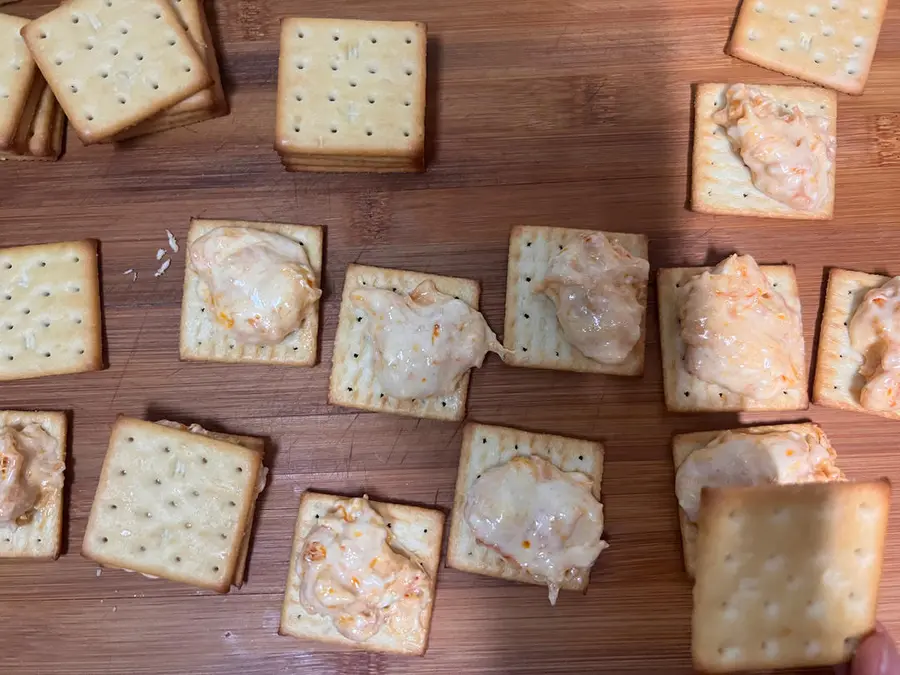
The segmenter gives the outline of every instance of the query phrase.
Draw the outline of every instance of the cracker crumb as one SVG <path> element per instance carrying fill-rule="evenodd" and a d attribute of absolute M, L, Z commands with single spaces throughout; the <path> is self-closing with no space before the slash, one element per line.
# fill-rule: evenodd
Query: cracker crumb
<path fill-rule="evenodd" d="M 154 273 L 154 277 L 159 277 L 163 275 L 169 267 L 171 263 L 171 259 L 166 259 L 162 264 L 158 270 Z"/>
<path fill-rule="evenodd" d="M 178 253 L 179 247 L 177 240 L 173 234 L 170 230 L 166 229 L 166 233 L 168 240 L 169 246 L 173 253 Z"/>
<path fill-rule="evenodd" d="M 118 607 L 114 606 L 112 611 L 115 613 L 116 611 L 117 613 L 117 608 Z"/>
<path fill-rule="evenodd" d="M 100 568 L 99 567 L 96 571 L 96 576 L 99 577 L 100 577 L 102 573 L 102 569 Z"/>
<path fill-rule="evenodd" d="M 124 271 L 122 274 L 125 275 L 132 275 L 132 282 L 135 282 L 137 279 L 137 272 L 133 269 L 129 269 Z"/>
<path fill-rule="evenodd" d="M 156 260 L 158 261 L 162 259 L 166 254 L 166 253 L 165 249 L 161 248 L 157 250 L 156 255 Z"/>

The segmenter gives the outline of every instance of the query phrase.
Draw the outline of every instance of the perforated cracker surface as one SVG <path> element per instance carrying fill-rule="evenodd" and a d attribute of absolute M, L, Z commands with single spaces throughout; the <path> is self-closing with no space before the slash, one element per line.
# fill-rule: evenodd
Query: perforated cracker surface
<path fill-rule="evenodd" d="M 426 33 L 424 24 L 408 22 L 382 22 L 296 18 L 282 22 L 279 68 L 276 134 L 276 150 L 287 155 L 331 155 L 369 157 L 422 157 L 424 149 L 426 58 Z"/>
<path fill-rule="evenodd" d="M 0 249 L 0 381 L 99 370 L 102 366 L 100 305 L 96 241 L 78 241 Z"/>
<path fill-rule="evenodd" d="M 40 69 L 69 118 L 80 138 L 86 143 L 102 141 L 180 101 L 211 84 L 204 62 L 195 49 L 168 0 L 72 0 L 29 24 L 24 31 L 25 39 Z"/>
<path fill-rule="evenodd" d="M 82 547 L 84 555 L 104 565 L 132 570 L 222 592 L 226 592 L 234 579 L 256 494 L 261 455 L 256 451 L 190 432 L 129 418 L 120 418 L 114 426 Z"/>

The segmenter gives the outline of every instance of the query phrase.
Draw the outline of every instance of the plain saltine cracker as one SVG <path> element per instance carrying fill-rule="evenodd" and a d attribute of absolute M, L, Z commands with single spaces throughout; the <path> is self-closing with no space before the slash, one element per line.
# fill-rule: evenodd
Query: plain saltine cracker
<path fill-rule="evenodd" d="M 180 337 L 180 356 L 181 360 L 275 364 L 299 366 L 313 366 L 317 356 L 319 320 L 319 301 L 315 302 L 301 319 L 299 328 L 276 345 L 243 344 L 233 337 L 227 329 L 210 316 L 211 312 L 200 293 L 206 286 L 189 263 L 185 269 Z M 186 256 L 190 259 L 191 246 L 199 238 L 220 227 L 241 227 L 276 233 L 301 244 L 304 248 L 318 285 L 321 281 L 323 254 L 323 229 L 319 226 L 306 226 L 276 223 L 193 219 L 188 234 Z"/>
<path fill-rule="evenodd" d="M 32 86 L 36 71 L 35 63 L 31 57 L 20 33 L 23 27 L 29 23 L 27 19 L 0 13 L 0 150 L 9 148 L 13 143 L 25 109 L 32 92 Z"/>
<path fill-rule="evenodd" d="M 595 233 L 595 231 L 535 226 L 515 226 L 511 232 L 508 265 L 504 338 L 504 346 L 513 353 L 504 360 L 509 365 L 580 372 L 587 372 L 637 376 L 642 374 L 644 365 L 646 310 L 646 284 L 639 298 L 644 308 L 640 339 L 624 363 L 616 365 L 603 364 L 586 357 L 568 342 L 558 324 L 555 305 L 545 294 L 534 290 L 544 279 L 550 259 L 572 241 Z M 603 232 L 609 240 L 619 244 L 634 256 L 647 259 L 648 255 L 647 239 L 644 235 Z"/>
<path fill-rule="evenodd" d="M 420 655 L 426 651 L 431 622 L 436 579 L 440 560 L 445 516 L 440 511 L 412 506 L 372 501 L 368 504 L 382 517 L 390 531 L 389 545 L 400 553 L 417 559 L 428 574 L 432 601 L 426 608 L 421 634 L 416 636 L 417 648 L 405 647 L 385 626 L 365 642 L 357 642 L 347 639 L 337 631 L 329 617 L 309 613 L 300 602 L 299 591 L 301 580 L 298 563 L 307 536 L 315 527 L 319 518 L 326 515 L 337 502 L 347 498 L 307 491 L 302 497 L 294 535 L 293 545 L 279 630 L 280 635 L 357 648 L 368 651 Z"/>
<path fill-rule="evenodd" d="M 813 394 L 814 402 L 823 406 L 867 413 L 900 420 L 900 412 L 874 411 L 862 407 L 859 398 L 867 379 L 859 372 L 864 360 L 863 355 L 852 348 L 848 326 L 854 314 L 868 292 L 885 284 L 891 277 L 839 269 L 831 269 L 829 276 L 821 324 Z"/>
<path fill-rule="evenodd" d="M 101 317 L 96 242 L 92 240 L 78 241 L 0 249 L 0 381 L 91 371 L 102 369 L 101 334 Z"/>
<path fill-rule="evenodd" d="M 850 94 L 861 94 L 868 78 L 888 0 L 754 0 L 744 0 L 728 48 L 731 55 L 760 66 Z"/>
<path fill-rule="evenodd" d="M 275 148 L 285 158 L 288 168 L 312 170 L 375 170 L 415 171 L 424 169 L 426 50 L 426 28 L 422 23 L 293 18 L 282 21 L 279 67 Z M 337 160 L 332 164 L 319 162 L 310 158 Z"/>
<path fill-rule="evenodd" d="M 701 267 L 697 268 L 668 268 L 659 270 L 657 288 L 664 381 L 665 401 L 668 410 L 675 412 L 711 412 L 779 410 L 805 410 L 808 406 L 808 393 L 806 387 L 806 365 L 803 339 L 798 342 L 799 353 L 795 359 L 804 365 L 797 385 L 767 400 L 757 400 L 704 381 L 688 373 L 684 365 L 685 346 L 682 339 L 679 317 L 678 289 L 693 277 L 713 268 Z M 765 266 L 760 267 L 776 291 L 781 294 L 790 308 L 800 314 L 800 300 L 794 267 L 789 265 Z"/>
<path fill-rule="evenodd" d="M 693 617 L 692 648 L 695 667 L 704 672 L 724 672 L 833 665 L 849 659 L 858 641 L 873 630 L 889 508 L 890 486 L 886 480 L 861 483 L 843 482 L 704 490 L 701 502 Z"/>
<path fill-rule="evenodd" d="M 727 431 L 718 431 L 698 432 L 675 435 L 673 439 L 673 458 L 676 474 L 681 466 L 692 453 L 705 447 L 720 435 Z M 791 424 L 760 426 L 735 429 L 730 431 L 737 433 L 762 434 L 778 432 L 795 432 L 800 434 L 816 436 L 825 447 L 831 447 L 830 443 L 821 428 L 811 423 L 796 423 Z M 693 578 L 695 573 L 696 547 L 698 532 L 697 524 L 690 521 L 679 505 L 678 509 L 683 548 L 683 553 L 685 568 L 689 576 Z"/>
<path fill-rule="evenodd" d="M 425 418 L 458 421 L 465 417 L 470 372 L 465 373 L 460 379 L 457 389 L 449 395 L 419 399 L 396 399 L 382 393 L 376 372 L 376 352 L 363 311 L 353 307 L 349 296 L 354 291 L 365 287 L 390 290 L 402 294 L 410 294 L 422 281 L 431 280 L 440 292 L 457 298 L 478 311 L 480 291 L 478 281 L 407 271 L 364 266 L 352 264 L 347 269 L 334 348 L 329 394 L 330 404 L 378 412 L 387 412 Z"/>
<path fill-rule="evenodd" d="M 168 0 L 72 0 L 29 24 L 23 29 L 23 36 L 37 64 L 70 120 L 74 129 L 85 144 L 103 141 L 177 103 L 212 83 L 203 60 L 196 50 Z"/>
<path fill-rule="evenodd" d="M 482 424 L 468 424 L 464 431 L 447 554 L 447 565 L 461 571 L 530 584 L 545 585 L 519 566 L 505 558 L 493 549 L 478 542 L 465 519 L 465 506 L 469 490 L 483 472 L 506 463 L 518 456 L 539 456 L 563 471 L 576 471 L 591 477 L 593 496 L 599 500 L 602 480 L 604 452 L 601 443 Z M 586 591 L 590 573 L 589 569 L 567 574 L 561 585 L 561 589 Z"/>
<path fill-rule="evenodd" d="M 836 178 L 834 162 L 829 175 L 828 200 L 817 210 L 806 211 L 795 209 L 766 195 L 754 186 L 749 170 L 733 147 L 724 128 L 713 122 L 713 114 L 725 106 L 725 92 L 730 84 L 715 83 L 696 85 L 694 104 L 695 116 L 693 146 L 691 210 L 705 213 L 791 219 L 832 219 Z M 835 136 L 837 121 L 837 101 L 834 92 L 811 87 L 797 86 L 753 85 L 756 89 L 773 98 L 787 110 L 797 106 L 808 116 L 825 117 L 829 123 L 828 133 Z"/>
<path fill-rule="evenodd" d="M 259 485 L 263 457 L 257 451 L 184 430 L 134 419 L 120 418 L 114 426 L 82 546 L 83 555 L 105 566 L 127 569 L 221 592 L 227 592 L 242 564 L 244 544 Z"/>
<path fill-rule="evenodd" d="M 10 524 L 0 523 L 0 558 L 32 558 L 57 559 L 61 550 L 64 515 L 63 510 L 64 488 L 60 488 L 55 490 L 42 492 L 26 523 L 20 524 Z M 20 429 L 30 424 L 37 424 L 55 441 L 58 460 L 65 464 L 67 440 L 67 423 L 65 414 L 60 412 L 42 412 L 0 411 L 0 429 L 7 427 Z"/>

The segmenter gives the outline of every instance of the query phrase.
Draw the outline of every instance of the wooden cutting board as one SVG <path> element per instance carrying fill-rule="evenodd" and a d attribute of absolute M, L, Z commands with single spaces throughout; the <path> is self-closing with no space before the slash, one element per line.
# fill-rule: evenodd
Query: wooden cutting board
<path fill-rule="evenodd" d="M 212 0 L 210 4 L 232 110 L 230 117 L 116 146 L 84 147 L 71 135 L 64 160 L 54 164 L 0 163 L 0 245 L 11 245 L 90 237 L 100 239 L 108 370 L 0 386 L 0 407 L 69 409 L 73 423 L 66 555 L 55 563 L 0 563 L 0 673 L 341 673 L 689 673 L 691 587 L 682 571 L 670 455 L 672 433 L 726 428 L 747 422 L 808 419 L 823 424 L 851 477 L 891 476 L 900 485 L 899 423 L 812 406 L 806 414 L 671 415 L 663 407 L 655 299 L 651 292 L 646 374 L 635 380 L 504 367 L 494 356 L 471 380 L 470 419 L 605 441 L 607 465 L 603 486 L 610 549 L 599 558 L 587 596 L 564 594 L 552 609 L 543 590 L 441 569 L 430 649 L 424 659 L 337 652 L 276 635 L 299 495 L 307 487 L 451 507 L 462 425 L 359 413 L 326 405 L 326 394 L 341 285 L 347 263 L 357 262 L 477 278 L 483 283 L 483 310 L 492 327 L 502 329 L 508 232 L 516 224 L 601 228 L 649 235 L 652 267 L 709 263 L 734 250 L 798 267 L 807 351 L 811 354 L 827 266 L 900 274 L 900 4 L 890 7 L 865 96 L 840 96 L 836 218 L 826 223 L 703 216 L 685 210 L 692 84 L 705 81 L 793 82 L 723 55 L 736 0 L 519 0 L 365 1 Z M 272 478 L 260 508 L 247 585 L 226 597 L 98 567 L 78 554 L 111 424 L 117 414 L 172 419 L 269 438 Z M 293 15 L 422 20 L 428 23 L 430 167 L 425 175 L 349 176 L 285 173 L 272 149 L 279 19 Z M 190 364 L 177 361 L 183 251 L 162 278 L 153 278 L 167 227 L 183 241 L 192 216 L 323 224 L 327 229 L 321 361 L 314 369 Z M 878 616 L 900 637 L 900 520 L 892 521 Z M 6 10 L 36 17 L 54 3 L 24 1 Z"/>

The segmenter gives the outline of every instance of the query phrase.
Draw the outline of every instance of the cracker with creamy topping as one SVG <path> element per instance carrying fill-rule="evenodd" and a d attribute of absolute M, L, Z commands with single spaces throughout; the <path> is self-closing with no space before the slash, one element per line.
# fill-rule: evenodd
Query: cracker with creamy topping
<path fill-rule="evenodd" d="M 518 457 L 537 457 L 545 460 L 563 472 L 580 472 L 592 481 L 592 494 L 595 499 L 600 499 L 604 459 L 604 446 L 598 442 L 524 431 L 518 429 L 482 424 L 467 424 L 464 430 L 447 553 L 447 565 L 460 571 L 500 578 L 509 581 L 540 585 L 546 585 L 516 563 L 507 559 L 497 551 L 479 542 L 466 519 L 465 508 L 472 487 L 485 471 L 501 466 Z M 586 592 L 589 581 L 590 569 L 571 570 L 560 585 L 560 589 Z"/>
<path fill-rule="evenodd" d="M 423 23 L 332 19 L 290 18 L 282 21 L 279 64 L 275 147 L 288 171 L 341 171 L 412 172 L 424 170 L 426 51 L 426 29 Z"/>
<path fill-rule="evenodd" d="M 886 0 L 758 0 L 745 0 L 742 4 L 727 50 L 733 56 L 754 64 L 849 94 L 861 95 L 867 81 L 887 5 Z"/>
<path fill-rule="evenodd" d="M 65 414 L 61 412 L 4 411 L 0 411 L 0 430 L 9 429 L 20 431 L 30 425 L 37 425 L 49 438 L 50 447 L 44 448 L 46 457 L 54 459 L 58 466 L 50 467 L 43 463 L 43 469 L 58 469 L 61 475 L 58 486 L 49 486 L 39 490 L 33 508 L 12 523 L 0 523 L 0 558 L 30 558 L 55 559 L 59 557 L 62 546 L 64 478 L 67 447 L 67 422 Z M 0 478 L 7 482 L 9 468 L 0 456 Z M 35 461 L 35 456 L 24 456 L 21 448 L 16 448 L 26 461 L 26 466 L 19 468 L 28 471 L 28 462 Z M 32 472 L 29 477 L 33 477 L 39 472 Z"/>
<path fill-rule="evenodd" d="M 900 419 L 900 411 L 880 411 L 864 408 L 860 402 L 860 393 L 867 379 L 859 372 L 864 360 L 863 355 L 856 351 L 851 344 L 849 326 L 854 314 L 870 290 L 880 287 L 892 277 L 840 269 L 831 269 L 829 275 L 819 337 L 819 343 L 813 392 L 813 402 L 823 406 L 872 414 L 894 419 Z"/>
<path fill-rule="evenodd" d="M 211 305 L 204 299 L 208 296 L 206 285 L 189 262 L 193 243 L 203 236 L 219 228 L 228 227 L 246 228 L 278 234 L 302 245 L 318 286 L 321 282 L 323 257 L 324 235 L 322 226 L 312 226 L 244 221 L 193 219 L 187 237 L 187 246 L 180 335 L 180 359 L 187 361 L 212 361 L 228 363 L 253 363 L 301 366 L 313 366 L 317 359 L 320 303 L 318 299 L 302 316 L 297 329 L 289 333 L 281 342 L 274 344 L 251 344 L 242 342 L 231 333 L 227 324 L 212 315 Z"/>
<path fill-rule="evenodd" d="M 436 579 L 440 562 L 444 523 L 444 514 L 437 510 L 385 502 L 367 502 L 383 519 L 390 533 L 387 544 L 397 552 L 419 562 L 427 575 L 431 599 L 424 610 L 420 627 L 406 645 L 385 623 L 374 635 L 363 641 L 354 641 L 344 636 L 335 628 L 332 618 L 309 611 L 301 602 L 300 593 L 301 578 L 299 561 L 306 538 L 316 526 L 318 520 L 328 514 L 344 497 L 307 491 L 302 496 L 295 528 L 292 551 L 278 634 L 318 642 L 357 648 L 369 651 L 423 656 L 426 650 L 431 626 Z"/>
<path fill-rule="evenodd" d="M 707 431 L 674 435 L 672 443 L 674 467 L 676 474 L 683 463 L 696 451 L 704 448 L 725 431 Z M 830 443 L 822 430 L 818 425 L 810 423 L 795 423 L 793 424 L 767 425 L 735 429 L 731 431 L 752 434 L 765 434 L 775 432 L 794 432 L 804 435 L 810 435 L 816 437 L 825 447 L 830 447 Z M 696 546 L 698 531 L 697 525 L 688 518 L 683 509 L 679 505 L 678 509 L 683 548 L 683 553 L 685 568 L 689 576 L 694 577 L 696 557 Z"/>
<path fill-rule="evenodd" d="M 65 111 L 79 138 L 86 144 L 104 141 L 176 104 L 213 84 L 207 68 L 168 0 L 72 0 L 24 26 L 22 35 L 38 67 Z"/>
<path fill-rule="evenodd" d="M 644 364 L 646 321 L 646 283 L 638 298 L 644 310 L 641 322 L 641 337 L 623 362 L 618 364 L 605 363 L 589 358 L 569 343 L 559 324 L 556 306 L 543 292 L 535 291 L 544 279 L 551 259 L 566 246 L 579 238 L 591 235 L 596 231 L 536 226 L 515 226 L 511 232 L 508 263 L 504 344 L 512 353 L 504 361 L 511 365 L 578 372 L 589 372 L 633 376 L 642 375 Z M 620 245 L 635 257 L 648 259 L 648 243 L 645 235 L 603 232 L 609 240 Z"/>
<path fill-rule="evenodd" d="M 835 169 L 833 161 L 828 176 L 828 192 L 820 208 L 809 210 L 796 209 L 765 194 L 754 185 L 750 171 L 739 154 L 734 149 L 725 129 L 714 121 L 713 115 L 725 106 L 725 93 L 730 85 L 723 83 L 697 84 L 694 94 L 694 117 L 691 188 L 691 209 L 701 213 L 795 219 L 831 219 L 833 215 L 835 180 Z M 834 92 L 812 87 L 798 86 L 751 85 L 764 95 L 771 97 L 788 112 L 796 105 L 808 117 L 821 117 L 828 119 L 828 134 L 835 136 L 837 123 L 837 100 Z"/>
<path fill-rule="evenodd" d="M 679 316 L 679 287 L 711 266 L 691 268 L 665 268 L 658 271 L 657 290 L 666 409 L 673 412 L 708 412 L 786 410 L 803 410 L 808 408 L 808 393 L 806 387 L 806 365 L 802 335 L 798 343 L 799 354 L 794 355 L 804 366 L 796 385 L 767 400 L 760 400 L 736 393 L 718 385 L 703 381 L 687 371 L 684 364 L 685 345 L 682 338 Z M 799 314 L 800 300 L 794 267 L 790 265 L 759 266 L 776 291 L 782 295 L 788 306 Z"/>
<path fill-rule="evenodd" d="M 101 316 L 97 253 L 97 243 L 91 240 L 0 249 L 0 381 L 93 371 L 103 368 L 101 341 Z"/>
<path fill-rule="evenodd" d="M 155 423 L 121 417 L 114 425 L 82 545 L 82 554 L 104 566 L 134 571 L 224 593 L 242 581 L 254 504 L 263 487 L 265 473 L 259 448 L 235 444 L 240 439 L 213 435 L 164 423 Z"/>
<path fill-rule="evenodd" d="M 432 281 L 439 291 L 462 301 L 477 311 L 479 306 L 480 284 L 473 280 L 351 264 L 347 269 L 342 295 L 338 327 L 335 339 L 328 400 L 330 404 L 378 412 L 387 412 L 417 417 L 455 421 L 461 420 L 465 417 L 470 371 L 462 375 L 455 389 L 450 394 L 416 399 L 395 398 L 384 393 L 378 379 L 376 350 L 367 328 L 363 310 L 355 308 L 350 299 L 351 293 L 359 289 L 370 288 L 390 290 L 399 294 L 408 294 L 425 281 Z"/>
<path fill-rule="evenodd" d="M 858 642 L 875 629 L 877 597 L 883 559 L 890 498 L 890 484 L 884 479 L 871 482 L 844 482 L 728 488 L 704 490 L 701 502 L 692 629 L 692 651 L 695 668 L 708 673 L 837 665 L 850 659 Z"/>

